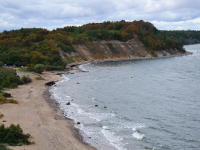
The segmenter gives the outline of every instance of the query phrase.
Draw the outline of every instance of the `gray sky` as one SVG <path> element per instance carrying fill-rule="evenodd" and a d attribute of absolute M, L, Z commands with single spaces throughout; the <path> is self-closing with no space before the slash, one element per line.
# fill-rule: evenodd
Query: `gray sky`
<path fill-rule="evenodd" d="M 128 21 L 141 20 L 147 21 L 153 23 L 158 29 L 163 30 L 189 30 L 187 29 L 196 30 L 200 30 L 200 0 L 0 0 L 0 32 L 4 30 L 8 30 L 24 28 L 28 28 L 37 27 L 46 28 L 50 30 L 70 25 L 82 25 L 88 23 L 108 21 L 119 21 L 124 20 Z"/>

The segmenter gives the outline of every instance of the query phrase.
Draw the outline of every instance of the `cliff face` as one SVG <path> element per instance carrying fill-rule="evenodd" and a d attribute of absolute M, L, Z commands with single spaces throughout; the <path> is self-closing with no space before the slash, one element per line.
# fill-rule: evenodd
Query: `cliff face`
<path fill-rule="evenodd" d="M 144 58 L 163 57 L 164 56 L 178 55 L 182 53 L 177 50 L 171 50 L 173 49 L 167 50 L 163 50 L 151 52 L 147 49 L 144 46 L 138 39 L 133 39 L 126 42 L 122 42 L 114 40 L 110 41 L 97 41 L 87 42 L 81 45 L 74 45 L 75 51 L 77 52 L 71 53 L 70 57 L 76 62 L 89 61 L 102 60 L 121 59 L 125 59 Z"/>

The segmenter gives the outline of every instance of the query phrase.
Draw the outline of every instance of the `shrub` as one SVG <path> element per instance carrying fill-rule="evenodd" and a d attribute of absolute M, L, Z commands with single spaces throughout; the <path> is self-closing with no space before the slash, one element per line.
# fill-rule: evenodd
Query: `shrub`
<path fill-rule="evenodd" d="M 18 104 L 18 102 L 17 101 L 12 99 L 8 99 L 0 95 L 0 104 L 9 103 Z"/>
<path fill-rule="evenodd" d="M 0 67 L 4 66 L 3 65 L 3 62 L 1 60 L 0 62 Z"/>
<path fill-rule="evenodd" d="M 54 70 L 54 67 L 49 65 L 46 65 L 45 68 L 46 71 L 50 71 Z"/>
<path fill-rule="evenodd" d="M 6 97 L 0 96 L 0 104 L 6 103 L 6 100 L 8 99 L 4 98 Z"/>
<path fill-rule="evenodd" d="M 46 65 L 45 68 L 46 71 L 59 70 L 64 70 L 64 67 L 62 66 L 54 66 Z"/>
<path fill-rule="evenodd" d="M 31 71 L 29 72 L 35 71 L 34 66 L 35 65 L 31 65 L 27 67 L 27 71 Z"/>
<path fill-rule="evenodd" d="M 9 98 L 11 97 L 11 94 L 9 93 L 4 92 L 3 91 L 2 96 Z"/>
<path fill-rule="evenodd" d="M 18 83 L 20 79 L 16 72 L 16 70 L 11 68 L 4 68 L 0 67 L 0 83 L 1 89 L 4 88 L 14 88 L 18 86 Z"/>
<path fill-rule="evenodd" d="M 4 115 L 2 114 L 0 114 L 0 119 L 3 118 Z"/>
<path fill-rule="evenodd" d="M 20 145 L 25 144 L 27 144 L 28 145 L 32 143 L 27 140 L 30 138 L 30 134 L 24 134 L 23 131 L 19 125 L 20 124 L 16 125 L 12 124 L 8 127 L 5 127 L 3 123 L 0 127 L 0 142 L 2 143 L 6 143 L 12 146 Z"/>
<path fill-rule="evenodd" d="M 40 73 L 41 74 L 44 70 L 44 65 L 42 64 L 36 64 L 34 68 L 36 73 Z"/>
<path fill-rule="evenodd" d="M 65 69 L 61 66 L 56 66 L 55 70 L 63 70 Z"/>
<path fill-rule="evenodd" d="M 0 150 L 11 150 L 7 148 L 6 147 L 6 146 L 2 144 L 0 144 Z"/>
<path fill-rule="evenodd" d="M 39 76 L 36 77 L 37 80 L 44 80 L 44 78 L 43 77 L 39 75 Z"/>
<path fill-rule="evenodd" d="M 17 104 L 18 104 L 18 101 L 12 99 L 7 101 L 10 103 Z"/>
<path fill-rule="evenodd" d="M 19 84 L 24 84 L 32 82 L 31 78 L 28 76 L 23 76 L 20 80 Z"/>

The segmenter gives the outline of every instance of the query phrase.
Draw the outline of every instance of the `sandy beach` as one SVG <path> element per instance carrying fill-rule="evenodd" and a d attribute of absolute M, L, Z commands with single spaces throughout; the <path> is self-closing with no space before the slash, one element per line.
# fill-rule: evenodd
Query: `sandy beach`
<path fill-rule="evenodd" d="M 45 84 L 50 81 L 56 81 L 61 80 L 61 77 L 55 73 L 47 72 L 43 72 L 40 76 L 44 79 L 42 80 L 35 79 L 40 75 L 34 73 L 30 73 L 18 72 L 19 76 L 29 75 L 33 82 L 29 84 L 24 85 L 20 85 L 18 88 L 14 89 L 7 90 L 7 92 L 12 93 L 13 99 L 17 100 L 19 104 L 8 104 L 0 105 L 0 113 L 4 114 L 4 117 L 0 121 L 0 123 L 4 123 L 7 127 L 11 124 L 19 124 L 25 133 L 31 134 L 30 141 L 34 142 L 35 144 L 24 146 L 8 147 L 14 150 L 94 150 L 95 148 L 83 142 L 81 137 L 78 131 L 74 126 L 74 122 L 71 120 L 63 116 L 62 112 L 54 101 L 50 99 L 50 95 Z"/>

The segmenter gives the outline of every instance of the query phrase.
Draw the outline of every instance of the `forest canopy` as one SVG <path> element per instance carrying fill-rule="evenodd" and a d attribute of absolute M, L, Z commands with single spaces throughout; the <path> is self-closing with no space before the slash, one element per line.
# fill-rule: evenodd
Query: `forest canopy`
<path fill-rule="evenodd" d="M 185 45 L 189 44 L 193 44 L 200 43 L 200 31 L 192 30 L 186 30 L 188 31 L 180 30 L 177 30 L 173 31 L 162 31 L 163 33 L 172 38 L 180 42 Z"/>
<path fill-rule="evenodd" d="M 101 23 L 90 23 L 85 25 L 79 26 L 69 26 L 62 28 L 60 28 L 50 31 L 46 29 L 38 28 L 23 28 L 16 30 L 7 31 L 3 31 L 0 35 L 0 61 L 8 65 L 25 66 L 29 66 L 33 68 L 37 64 L 43 64 L 46 70 L 60 70 L 64 69 L 67 64 L 73 62 L 70 56 L 71 52 L 75 52 L 73 45 L 78 44 L 85 44 L 89 41 L 104 40 L 112 40 L 127 41 L 131 39 L 137 38 L 143 43 L 145 47 L 152 51 L 157 50 L 170 49 L 170 48 L 174 49 L 183 50 L 183 44 L 172 38 L 163 32 L 158 30 L 154 25 L 148 22 L 144 22 L 143 20 L 137 21 L 129 22 L 123 21 L 112 22 L 108 21 Z M 61 54 L 63 52 L 67 55 L 63 58 Z"/>

